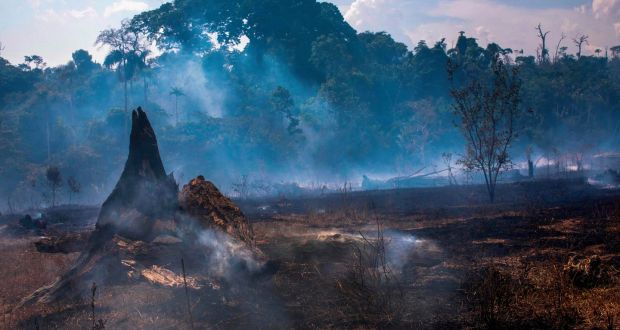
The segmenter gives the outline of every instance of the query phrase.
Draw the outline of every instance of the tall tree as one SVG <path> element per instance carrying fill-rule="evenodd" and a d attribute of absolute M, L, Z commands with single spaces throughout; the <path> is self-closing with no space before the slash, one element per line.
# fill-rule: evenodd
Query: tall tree
<path fill-rule="evenodd" d="M 469 170 L 482 172 L 491 203 L 495 200 L 495 189 L 498 177 L 501 171 L 510 167 L 511 163 L 509 149 L 514 140 L 516 133 L 516 127 L 519 111 L 521 83 L 517 66 L 507 66 L 496 55 L 489 70 L 481 72 L 476 77 L 471 77 L 460 86 L 453 86 L 451 93 L 454 101 L 453 108 L 466 142 L 466 153 L 458 162 Z M 449 64 L 449 75 L 452 79 L 455 68 Z"/>
<path fill-rule="evenodd" d="M 564 55 L 564 53 L 562 50 L 564 47 L 561 46 L 562 42 L 565 40 L 566 36 L 563 32 L 556 46 L 554 57 L 553 61 L 555 62 L 559 61 L 560 57 Z"/>
<path fill-rule="evenodd" d="M 48 186 L 50 189 L 52 196 L 51 195 L 52 201 L 52 207 L 55 207 L 56 203 L 56 195 L 58 191 L 62 185 L 62 178 L 60 170 L 57 166 L 48 166 L 45 173 Z"/>
<path fill-rule="evenodd" d="M 589 45 L 589 37 L 590 36 L 581 34 L 582 35 L 577 35 L 574 39 L 573 37 L 573 42 L 578 49 L 577 54 L 576 54 L 578 59 L 580 59 L 582 56 L 582 48 L 584 43 L 587 45 Z"/>
<path fill-rule="evenodd" d="M 548 63 L 549 56 L 549 52 L 546 45 L 547 43 L 547 37 L 550 32 L 551 31 L 544 31 L 542 25 L 539 23 L 536 28 L 537 34 L 541 41 L 541 43 L 539 47 L 540 51 L 539 57 L 539 62 L 545 64 L 543 63 Z"/>
<path fill-rule="evenodd" d="M 128 91 L 128 84 L 137 72 L 146 65 L 146 57 L 150 54 L 146 40 L 142 34 L 131 27 L 128 21 L 123 21 L 120 28 L 116 29 L 113 28 L 102 31 L 98 36 L 95 44 L 99 46 L 110 46 L 110 51 L 104 61 L 104 65 L 108 68 L 116 67 L 119 77 L 123 84 L 124 96 L 124 108 L 127 117 L 129 108 Z"/>
<path fill-rule="evenodd" d="M 85 50 L 81 49 L 72 53 L 72 59 L 77 71 L 79 75 L 85 76 L 91 73 L 96 67 L 97 69 L 97 64 L 93 62 L 91 54 Z"/>

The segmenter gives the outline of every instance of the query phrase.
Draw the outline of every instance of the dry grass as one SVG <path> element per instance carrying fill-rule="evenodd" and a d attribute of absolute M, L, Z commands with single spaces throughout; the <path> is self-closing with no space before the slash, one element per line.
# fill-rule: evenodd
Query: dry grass
<path fill-rule="evenodd" d="M 6 238 L 0 239 L 0 277 L 3 281 L 0 281 L 0 314 L 0 329 L 6 329 L 15 328 L 20 320 L 30 312 L 19 310 L 13 310 L 15 305 L 24 297 L 41 287 L 48 284 L 70 267 L 77 257 L 78 253 L 66 254 L 42 254 L 36 251 L 34 240 L 27 238 Z"/>
<path fill-rule="evenodd" d="M 311 212 L 282 213 L 254 224 L 257 244 L 279 267 L 274 276 L 260 285 L 269 288 L 253 289 L 224 296 L 215 296 L 213 292 L 191 291 L 191 308 L 196 328 L 227 328 L 261 326 L 275 328 L 379 328 L 396 327 L 430 329 L 492 328 L 525 329 L 620 329 L 620 203 L 617 198 L 562 204 L 533 201 L 520 207 L 496 206 L 461 206 L 431 208 L 400 214 L 385 206 L 373 208 L 372 203 L 354 203 L 356 197 L 343 192 L 342 209 L 313 207 Z M 105 328 L 189 328 L 187 298 L 182 288 L 162 288 L 141 281 L 129 285 L 97 288 L 96 319 L 106 320 Z M 5 311 L 35 289 L 51 281 L 71 264 L 76 255 L 44 254 L 36 252 L 30 239 L 7 239 L 0 240 L 0 262 L 4 267 L 0 271 L 0 301 Z M 80 329 L 92 327 L 92 317 L 87 307 L 51 305 L 37 309 L 19 310 L 4 314 L 0 328 L 57 328 Z M 384 229 L 395 229 L 424 239 L 441 249 L 438 254 L 414 253 L 403 267 L 397 271 L 385 263 L 385 252 L 390 246 L 383 234 Z M 598 255 L 606 270 L 605 280 L 583 285 L 564 268 L 572 255 L 582 258 Z M 283 318 L 271 317 L 277 309 Z M 378 228 L 376 221 L 377 215 L 382 221 Z"/>
<path fill-rule="evenodd" d="M 545 329 L 618 329 L 617 321 L 620 314 L 620 284 L 615 277 L 613 282 L 589 290 L 576 286 L 560 264 L 538 263 L 530 263 L 518 268 L 499 268 L 495 265 L 484 266 L 470 273 L 466 278 L 462 289 L 465 309 L 462 322 L 472 327 L 494 329 L 522 329 L 526 328 Z"/>
<path fill-rule="evenodd" d="M 361 234 L 362 240 L 353 243 L 353 253 L 347 265 L 348 269 L 344 278 L 336 280 L 336 287 L 341 299 L 340 306 L 344 327 L 358 326 L 373 327 L 402 327 L 404 322 L 403 315 L 405 308 L 405 295 L 402 287 L 400 275 L 396 273 L 387 260 L 386 251 L 390 242 L 384 235 L 384 229 L 380 219 L 376 217 L 376 237 L 367 237 Z"/>

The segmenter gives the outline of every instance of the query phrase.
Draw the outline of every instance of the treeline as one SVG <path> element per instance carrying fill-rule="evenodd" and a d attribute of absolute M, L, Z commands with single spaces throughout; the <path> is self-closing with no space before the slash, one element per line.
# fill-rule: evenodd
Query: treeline
<path fill-rule="evenodd" d="M 103 31 L 94 42 L 111 50 L 103 64 L 95 63 L 88 52 L 78 49 L 66 65 L 47 67 L 40 56 L 27 56 L 21 65 L 0 60 L 0 195 L 36 205 L 44 200 L 45 171 L 56 165 L 64 175 L 80 182 L 84 196 L 96 201 L 104 195 L 120 170 L 126 151 L 128 110 L 142 104 L 154 122 L 168 170 L 186 178 L 201 172 L 226 188 L 244 174 L 279 181 L 310 180 L 354 180 L 364 172 L 402 173 L 441 161 L 442 152 L 463 153 L 463 143 L 452 112 L 448 63 L 459 63 L 456 78 L 475 74 L 498 56 L 519 69 L 523 84 L 520 103 L 526 114 L 519 123 L 523 128 L 511 153 L 525 157 L 527 149 L 545 155 L 615 150 L 618 144 L 620 91 L 619 47 L 590 56 L 568 53 L 565 47 L 553 52 L 543 47 L 536 56 L 526 56 L 492 43 L 484 47 L 462 32 L 453 50 L 442 40 L 430 44 L 421 40 L 413 50 L 382 32 L 358 32 L 346 23 L 335 5 L 313 0 L 207 0 L 179 0 L 140 14 L 115 29 Z M 152 53 L 151 42 L 155 42 L 160 51 Z"/>

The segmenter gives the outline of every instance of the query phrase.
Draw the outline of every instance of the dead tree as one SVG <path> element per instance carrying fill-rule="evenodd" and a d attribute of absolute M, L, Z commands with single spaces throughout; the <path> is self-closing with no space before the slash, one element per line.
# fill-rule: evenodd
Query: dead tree
<path fill-rule="evenodd" d="M 556 48 L 554 56 L 554 62 L 556 62 L 559 60 L 560 50 L 562 49 L 561 45 L 564 40 L 565 40 L 566 36 L 563 32 L 561 35 L 561 37 L 556 46 Z"/>
<path fill-rule="evenodd" d="M 178 187 L 172 175 L 166 174 L 160 155 L 156 137 L 150 122 L 142 108 L 138 106 L 138 109 L 132 112 L 132 126 L 129 144 L 129 154 L 122 173 L 114 189 L 102 205 L 96 226 L 100 232 L 105 233 L 119 234 L 128 238 L 143 238 L 150 235 L 153 225 L 151 218 L 167 216 L 171 217 L 178 205 L 177 195 Z M 130 212 L 125 212 L 127 216 L 121 216 L 119 210 L 129 210 L 131 209 L 137 210 L 140 216 L 136 216 Z"/>
<path fill-rule="evenodd" d="M 255 261 L 263 256 L 255 247 L 253 231 L 245 216 L 234 203 L 222 195 L 214 184 L 199 176 L 183 187 L 180 193 L 174 177 L 166 174 L 160 155 L 155 133 L 145 112 L 139 108 L 132 112 L 132 126 L 129 143 L 129 153 L 122 173 L 114 189 L 102 205 L 94 231 L 90 235 L 75 265 L 50 285 L 41 288 L 22 300 L 20 306 L 42 303 L 47 305 L 72 303 L 80 301 L 91 291 L 91 297 L 95 295 L 90 284 L 97 280 L 97 287 L 125 284 L 128 279 L 137 279 L 127 272 L 127 267 L 148 268 L 156 263 L 171 264 L 178 260 L 177 256 L 186 254 L 195 255 L 196 259 L 216 257 L 205 246 L 200 237 L 206 230 L 217 230 L 219 234 L 226 235 L 234 245 L 241 244 Z M 180 244 L 156 244 L 156 237 L 175 235 Z M 196 272 L 206 272 L 209 262 L 199 262 L 180 266 L 195 267 Z M 235 269 L 235 274 L 240 274 L 237 270 L 250 268 L 241 265 L 246 261 L 239 260 L 232 263 L 241 267 Z M 214 238 L 209 244 L 223 245 L 219 240 Z"/>
<path fill-rule="evenodd" d="M 546 45 L 547 40 L 547 36 L 551 32 L 549 31 L 544 32 L 541 24 L 539 23 L 537 27 L 536 28 L 538 35 L 538 36 L 541 40 L 540 50 L 541 48 L 541 50 L 539 62 L 543 64 L 548 62 L 549 52 Z"/>
<path fill-rule="evenodd" d="M 495 189 L 498 177 L 501 171 L 510 168 L 511 162 L 508 151 L 515 136 L 516 121 L 519 111 L 521 83 L 519 77 L 519 68 L 515 66 L 507 66 L 496 56 L 490 69 L 470 78 L 463 82 L 461 87 L 454 87 L 454 68 L 449 68 L 449 76 L 453 86 L 451 93 L 454 101 L 453 109 L 466 141 L 466 154 L 458 161 L 467 171 L 478 171 L 482 172 L 491 203 L 495 198 Z"/>
<path fill-rule="evenodd" d="M 581 34 L 583 35 L 578 35 L 574 38 L 573 39 L 574 44 L 577 46 L 578 50 L 577 54 L 576 54 L 578 59 L 580 59 L 582 54 L 582 48 L 584 43 L 587 45 L 589 45 L 589 40 L 588 42 L 589 37 L 590 36 L 586 35 Z"/>

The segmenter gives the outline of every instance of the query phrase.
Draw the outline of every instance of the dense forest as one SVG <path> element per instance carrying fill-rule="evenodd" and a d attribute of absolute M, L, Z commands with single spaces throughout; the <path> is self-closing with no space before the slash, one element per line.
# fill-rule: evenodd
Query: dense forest
<path fill-rule="evenodd" d="M 462 154 L 465 142 L 455 124 L 451 94 L 454 80 L 449 79 L 449 64 L 457 64 L 456 80 L 476 74 L 498 58 L 518 69 L 521 85 L 519 125 L 521 129 L 511 151 L 514 161 L 521 161 L 530 153 L 546 157 L 617 151 L 620 129 L 620 46 L 598 51 L 591 56 L 570 53 L 568 46 L 579 49 L 587 43 L 586 35 L 549 48 L 543 45 L 534 56 L 493 43 L 483 46 L 462 31 L 453 47 L 442 40 L 420 41 L 414 49 L 394 40 L 387 32 L 356 32 L 343 18 L 336 5 L 312 0 L 207 0 L 177 0 L 131 18 L 117 28 L 104 31 L 93 42 L 110 51 L 103 63 L 96 63 L 86 50 L 76 50 L 67 64 L 50 68 L 39 55 L 25 56 L 23 63 L 11 63 L 0 57 L 0 196 L 9 207 L 27 207 L 51 202 L 50 187 L 62 189 L 64 203 L 70 198 L 97 204 L 108 193 L 126 158 L 130 110 L 141 105 L 148 113 L 157 132 L 163 157 L 179 181 L 202 173 L 227 191 L 239 180 L 317 184 L 360 180 L 363 174 L 398 175 L 441 162 L 442 153 Z M 59 170 L 50 181 L 50 165 Z M 532 26 L 532 38 L 538 38 Z"/>

